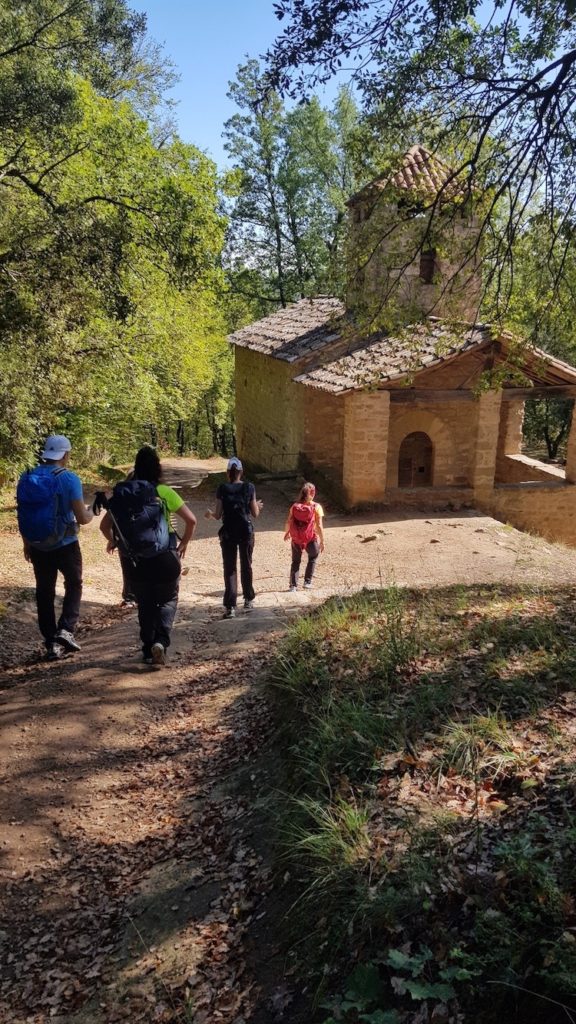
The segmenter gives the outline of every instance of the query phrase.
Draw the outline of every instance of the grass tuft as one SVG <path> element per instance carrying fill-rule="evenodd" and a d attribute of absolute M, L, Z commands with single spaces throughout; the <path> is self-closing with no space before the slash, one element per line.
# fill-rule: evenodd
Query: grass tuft
<path fill-rule="evenodd" d="M 462 1024 L 493 1024 L 508 1016 L 511 1024 L 557 1024 L 567 1006 L 576 1020 L 573 993 L 576 989 L 576 870 L 573 853 L 576 836 L 576 773 L 572 729 L 576 659 L 575 595 L 570 591 L 482 586 L 420 593 L 394 587 L 331 600 L 293 623 L 280 646 L 269 678 L 279 719 L 279 741 L 285 757 L 285 792 L 274 801 L 282 848 L 306 899 L 297 901 L 306 970 L 326 979 L 359 963 L 372 988 L 359 1001 L 335 992 L 338 1021 L 412 1019 L 415 1001 L 425 1003 L 418 1019 L 446 1019 L 445 1005 Z"/>

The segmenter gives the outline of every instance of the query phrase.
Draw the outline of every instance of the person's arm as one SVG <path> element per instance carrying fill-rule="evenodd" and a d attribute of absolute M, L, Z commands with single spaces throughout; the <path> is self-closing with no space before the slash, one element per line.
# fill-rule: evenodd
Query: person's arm
<path fill-rule="evenodd" d="M 320 547 L 320 551 L 324 552 L 325 545 L 324 540 L 323 517 L 316 508 L 315 513 L 315 527 L 316 531 L 319 541 Z"/>
<path fill-rule="evenodd" d="M 92 521 L 93 515 L 92 507 L 85 504 L 83 498 L 72 499 L 71 504 L 71 508 L 74 513 L 76 520 L 79 525 L 86 525 Z"/>
<path fill-rule="evenodd" d="M 292 507 L 290 507 L 287 517 L 284 529 L 285 530 L 284 537 L 284 541 L 290 540 L 290 527 L 292 516 Z"/>
<path fill-rule="evenodd" d="M 204 516 L 205 519 L 211 519 L 220 520 L 222 517 L 222 512 L 223 508 L 221 499 L 216 498 L 215 506 L 214 510 L 206 509 Z"/>
<path fill-rule="evenodd" d="M 115 550 L 116 546 L 113 528 L 113 522 L 109 512 L 106 512 L 102 520 L 99 525 L 99 529 L 107 540 L 107 545 L 106 549 L 108 553 L 112 553 Z"/>
<path fill-rule="evenodd" d="M 253 495 L 250 501 L 249 507 L 251 515 L 255 518 L 257 518 L 262 510 L 263 506 L 263 501 L 256 499 L 256 493 L 254 488 Z"/>
<path fill-rule="evenodd" d="M 187 547 L 193 536 L 197 521 L 195 515 L 185 503 L 178 508 L 175 514 L 184 521 L 184 533 L 177 546 L 177 551 L 181 558 L 185 557 Z"/>

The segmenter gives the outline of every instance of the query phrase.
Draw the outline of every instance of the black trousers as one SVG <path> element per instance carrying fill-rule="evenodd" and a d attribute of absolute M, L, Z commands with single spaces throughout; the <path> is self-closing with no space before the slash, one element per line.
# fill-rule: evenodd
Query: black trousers
<path fill-rule="evenodd" d="M 162 553 L 150 559 L 140 561 L 134 568 L 132 575 L 132 584 L 137 603 L 143 656 L 149 657 L 154 643 L 161 643 L 166 650 L 170 645 L 171 632 L 177 609 L 181 568 L 180 559 L 175 551 L 171 550 Z"/>
<path fill-rule="evenodd" d="M 316 539 L 309 542 L 305 549 L 308 559 L 305 571 L 305 582 L 311 582 L 315 571 L 316 564 L 320 551 L 320 546 Z M 290 574 L 290 586 L 297 586 L 299 573 L 303 551 L 303 549 L 292 540 L 292 558 Z"/>
<path fill-rule="evenodd" d="M 123 584 L 122 589 L 122 601 L 135 601 L 134 585 L 133 581 L 134 567 L 131 559 L 125 555 L 119 552 L 120 563 L 121 567 Z"/>
<path fill-rule="evenodd" d="M 254 533 L 251 529 L 249 536 L 242 539 L 237 539 L 231 536 L 222 528 L 219 534 L 222 553 L 225 589 L 223 603 L 226 608 L 236 607 L 237 601 L 237 560 L 239 554 L 242 592 L 245 600 L 253 600 L 255 596 L 253 585 L 252 560 L 254 545 Z"/>
<path fill-rule="evenodd" d="M 79 617 L 82 592 L 82 558 L 80 546 L 77 540 L 50 551 L 41 551 L 31 548 L 30 555 L 36 582 L 36 597 L 39 628 L 47 647 L 51 644 L 57 631 L 61 629 L 74 633 Z M 57 623 L 55 613 L 55 594 L 58 571 L 62 574 L 64 581 L 64 596 L 61 614 Z"/>

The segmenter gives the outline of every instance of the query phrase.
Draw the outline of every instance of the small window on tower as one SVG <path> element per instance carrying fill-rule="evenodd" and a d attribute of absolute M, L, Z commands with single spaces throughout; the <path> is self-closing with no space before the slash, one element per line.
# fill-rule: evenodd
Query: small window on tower
<path fill-rule="evenodd" d="M 419 276 L 423 283 L 428 284 L 434 283 L 433 282 L 436 266 L 436 249 L 429 249 L 427 250 L 423 250 L 420 255 L 420 267 Z"/>

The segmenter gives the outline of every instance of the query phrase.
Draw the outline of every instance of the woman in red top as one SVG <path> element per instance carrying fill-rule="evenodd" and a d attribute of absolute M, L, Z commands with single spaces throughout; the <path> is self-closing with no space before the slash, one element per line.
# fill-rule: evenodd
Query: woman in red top
<path fill-rule="evenodd" d="M 290 508 L 285 526 L 284 541 L 291 540 L 292 557 L 289 587 L 290 591 L 297 591 L 298 579 L 303 550 L 307 552 L 308 560 L 305 572 L 304 589 L 310 589 L 319 553 L 324 551 L 324 535 L 322 523 L 324 512 L 321 504 L 314 501 L 316 489 L 314 484 L 307 482 L 302 486 L 299 498 Z"/>

